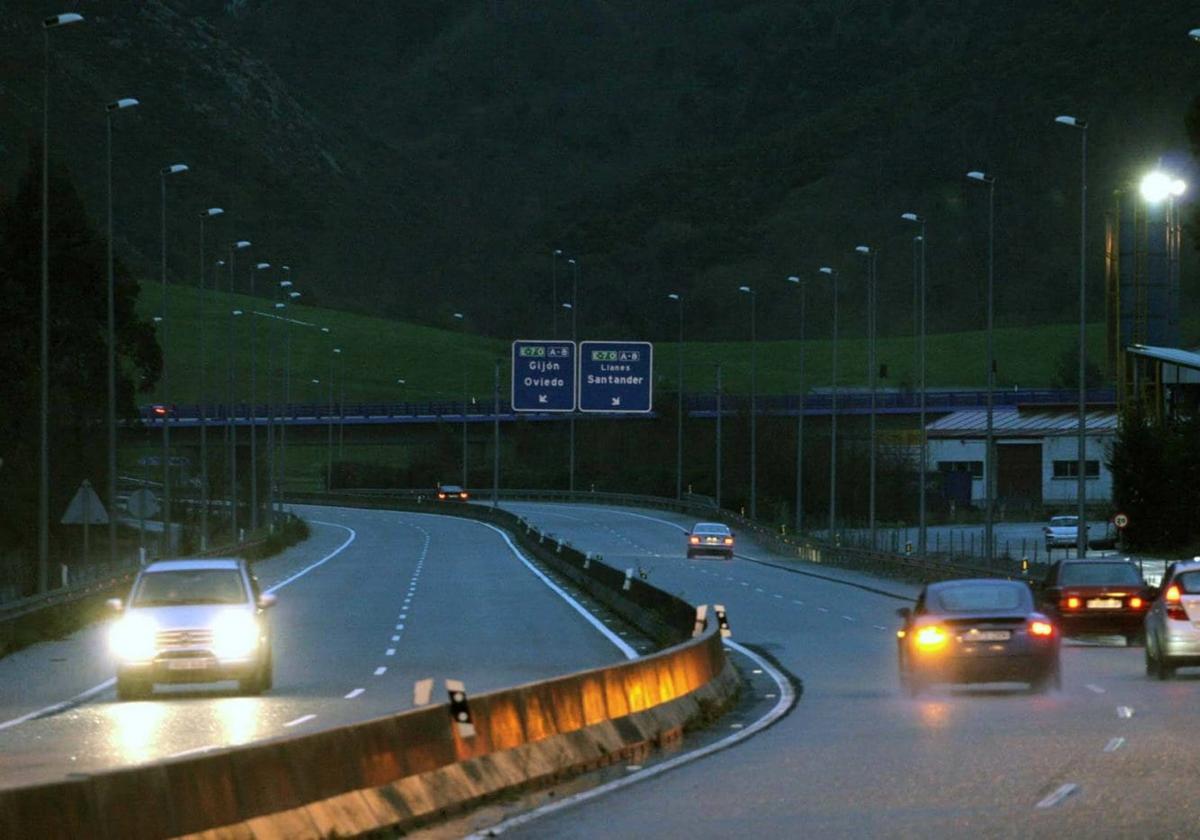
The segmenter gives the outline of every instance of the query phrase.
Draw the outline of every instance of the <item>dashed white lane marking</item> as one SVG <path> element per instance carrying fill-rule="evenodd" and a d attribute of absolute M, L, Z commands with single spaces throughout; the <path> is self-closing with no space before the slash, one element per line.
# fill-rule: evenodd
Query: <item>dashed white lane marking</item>
<path fill-rule="evenodd" d="M 395 628 L 397 631 L 401 631 L 405 629 L 405 625 L 403 623 L 395 624 Z"/>
<path fill-rule="evenodd" d="M 216 745 L 206 745 L 198 747 L 192 748 L 177 752 L 169 755 L 168 758 L 175 758 L 198 754 L 210 751 L 217 748 Z"/>
<path fill-rule="evenodd" d="M 1125 742 L 1125 738 L 1121 737 L 1114 737 L 1107 743 L 1103 750 L 1106 753 L 1111 753 L 1116 751 L 1122 747 Z"/>
<path fill-rule="evenodd" d="M 803 606 L 804 602 L 800 600 L 793 599 L 792 602 L 794 605 Z"/>
<path fill-rule="evenodd" d="M 385 650 L 385 655 L 390 657 L 395 655 L 396 649 L 394 648 L 389 648 Z"/>
<path fill-rule="evenodd" d="M 736 731 L 713 743 L 692 752 L 685 753 L 634 773 L 512 818 L 468 837 L 472 840 L 498 836 L 508 830 L 569 807 L 604 795 L 632 784 L 670 771 L 681 765 L 703 758 L 749 738 L 769 726 L 785 714 L 795 703 L 794 689 L 785 676 L 754 652 L 735 642 L 726 640 L 727 647 L 749 658 L 761 669 L 766 670 L 779 689 L 779 698 L 768 714 L 748 725 L 732 724 Z"/>
<path fill-rule="evenodd" d="M 380 666 L 375 669 L 374 674 L 376 676 L 380 676 L 387 672 L 387 666 Z"/>
<path fill-rule="evenodd" d="M 842 615 L 841 618 L 849 622 L 855 622 L 856 620 L 855 618 L 850 616 L 844 615 Z"/>
<path fill-rule="evenodd" d="M 772 596 L 776 599 L 781 599 L 784 597 L 783 596 L 779 594 L 775 594 Z"/>
<path fill-rule="evenodd" d="M 1088 684 L 1084 687 L 1096 694 L 1103 694 L 1107 691 L 1103 688 L 1094 684 Z"/>
<path fill-rule="evenodd" d="M 292 727 L 317 718 L 315 714 L 307 714 L 290 721 L 283 724 L 284 727 Z"/>
<path fill-rule="evenodd" d="M 393 635 L 390 640 L 393 642 L 397 642 L 401 639 L 399 635 Z"/>
<path fill-rule="evenodd" d="M 759 593 L 764 593 L 765 591 L 764 589 L 757 587 L 755 587 L 755 591 Z"/>
<path fill-rule="evenodd" d="M 1047 809 L 1055 806 L 1074 793 L 1078 790 L 1078 786 L 1073 783 L 1065 783 L 1037 803 L 1035 807 L 1041 809 Z"/>
<path fill-rule="evenodd" d="M 741 582 L 740 585 L 745 587 L 749 587 L 749 583 L 747 582 Z"/>
<path fill-rule="evenodd" d="M 344 694 L 344 699 L 353 699 L 359 696 L 365 692 L 365 689 L 360 687 L 354 689 L 345 695 Z"/>
<path fill-rule="evenodd" d="M 830 611 L 826 608 L 822 607 L 818 607 L 817 610 L 823 613 L 827 613 Z"/>
<path fill-rule="evenodd" d="M 1117 716 L 1124 719 L 1132 718 L 1134 711 L 1132 707 L 1124 706 L 1117 706 Z"/>
<path fill-rule="evenodd" d="M 881 631 L 885 631 L 888 629 L 884 626 L 880 625 L 873 625 L 874 629 Z"/>

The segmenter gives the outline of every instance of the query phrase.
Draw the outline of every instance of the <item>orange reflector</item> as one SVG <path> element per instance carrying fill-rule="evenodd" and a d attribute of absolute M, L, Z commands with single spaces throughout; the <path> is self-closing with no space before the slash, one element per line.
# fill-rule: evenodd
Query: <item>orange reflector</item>
<path fill-rule="evenodd" d="M 1135 596 L 1129 599 L 1129 607 L 1134 609 L 1138 609 L 1142 607 L 1144 603 L 1142 598 Z"/>
<path fill-rule="evenodd" d="M 1034 621 L 1029 626 L 1030 635 L 1047 637 L 1053 635 L 1054 629 L 1052 625 L 1046 622 Z"/>

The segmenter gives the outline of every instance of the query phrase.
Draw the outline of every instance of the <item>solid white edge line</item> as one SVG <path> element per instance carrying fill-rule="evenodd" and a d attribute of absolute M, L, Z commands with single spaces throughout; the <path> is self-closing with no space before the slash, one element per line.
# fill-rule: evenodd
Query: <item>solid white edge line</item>
<path fill-rule="evenodd" d="M 215 745 L 206 745 L 180 751 L 166 756 L 166 758 L 171 759 L 208 752 L 219 748 Z"/>
<path fill-rule="evenodd" d="M 283 724 L 284 727 L 290 727 L 298 725 L 314 719 L 318 716 L 314 714 L 307 714 Z"/>
<path fill-rule="evenodd" d="M 1126 739 L 1122 737 L 1113 737 L 1106 745 L 1102 751 L 1106 753 L 1111 753 L 1116 751 L 1124 745 Z"/>
<path fill-rule="evenodd" d="M 116 681 L 114 677 L 84 691 L 67 700 L 28 713 L 19 717 L 0 723 L 0 731 L 34 719 L 45 717 L 75 706 L 114 686 Z M 315 524 L 326 525 L 345 529 L 350 532 L 350 537 L 341 545 L 325 557 L 277 584 L 265 590 L 264 594 L 271 594 L 336 556 L 356 539 L 356 532 L 351 528 L 340 524 L 316 520 L 309 520 Z"/>
<path fill-rule="evenodd" d="M 659 775 L 675 768 L 715 753 L 750 737 L 769 726 L 785 714 L 795 702 L 795 692 L 789 680 L 770 663 L 749 649 L 731 640 L 725 640 L 724 645 L 749 658 L 772 677 L 779 688 L 779 699 L 768 713 L 753 723 L 718 741 L 691 752 L 674 757 L 656 765 L 514 817 L 468 836 L 469 840 L 483 840 L 556 812 L 607 794 L 611 792 Z"/>
<path fill-rule="evenodd" d="M 344 695 L 344 699 L 353 699 L 359 696 L 365 692 L 365 688 L 356 688 Z"/>
<path fill-rule="evenodd" d="M 1039 809 L 1045 809 L 1053 807 L 1058 804 L 1078 790 L 1078 786 L 1073 783 L 1065 783 L 1037 803 L 1035 807 Z"/>
<path fill-rule="evenodd" d="M 607 628 L 592 614 L 532 564 L 510 539 L 507 533 L 498 527 L 488 523 L 469 519 L 498 533 L 516 557 L 537 577 L 549 588 L 558 595 L 595 628 L 600 632 L 630 660 L 639 658 L 639 654 L 617 635 Z"/>

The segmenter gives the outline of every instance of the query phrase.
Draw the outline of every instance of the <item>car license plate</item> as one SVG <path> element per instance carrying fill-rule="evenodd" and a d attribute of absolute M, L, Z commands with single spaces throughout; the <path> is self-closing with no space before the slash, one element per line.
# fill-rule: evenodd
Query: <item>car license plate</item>
<path fill-rule="evenodd" d="M 966 641 L 1005 641 L 1009 640 L 1011 636 L 1011 632 L 1006 630 L 992 630 L 982 631 L 972 630 L 962 638 Z"/>
<path fill-rule="evenodd" d="M 1109 599 L 1089 599 L 1086 603 L 1087 608 L 1092 609 L 1118 609 L 1123 605 L 1120 599 L 1111 598 Z"/>
<path fill-rule="evenodd" d="M 201 670 L 209 668 L 212 664 L 212 660 L 204 658 L 182 658 L 167 660 L 167 664 L 168 670 Z"/>

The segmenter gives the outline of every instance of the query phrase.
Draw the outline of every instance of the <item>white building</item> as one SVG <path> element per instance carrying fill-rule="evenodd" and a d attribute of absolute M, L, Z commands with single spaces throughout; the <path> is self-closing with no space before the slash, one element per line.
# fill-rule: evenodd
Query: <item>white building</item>
<path fill-rule="evenodd" d="M 1073 505 L 1077 501 L 1078 435 L 1078 412 L 1066 409 L 1025 409 L 1006 407 L 993 411 L 993 432 L 996 449 L 996 500 L 998 504 L 1037 505 Z M 927 425 L 929 471 L 970 474 L 969 502 L 977 507 L 984 503 L 986 410 L 965 410 L 951 413 Z M 1112 476 L 1107 464 L 1109 449 L 1115 437 L 1118 417 L 1115 410 L 1088 410 L 1085 425 L 1086 501 L 1100 505 L 1112 499 Z M 966 503 L 967 480 L 943 475 L 947 496 Z"/>

